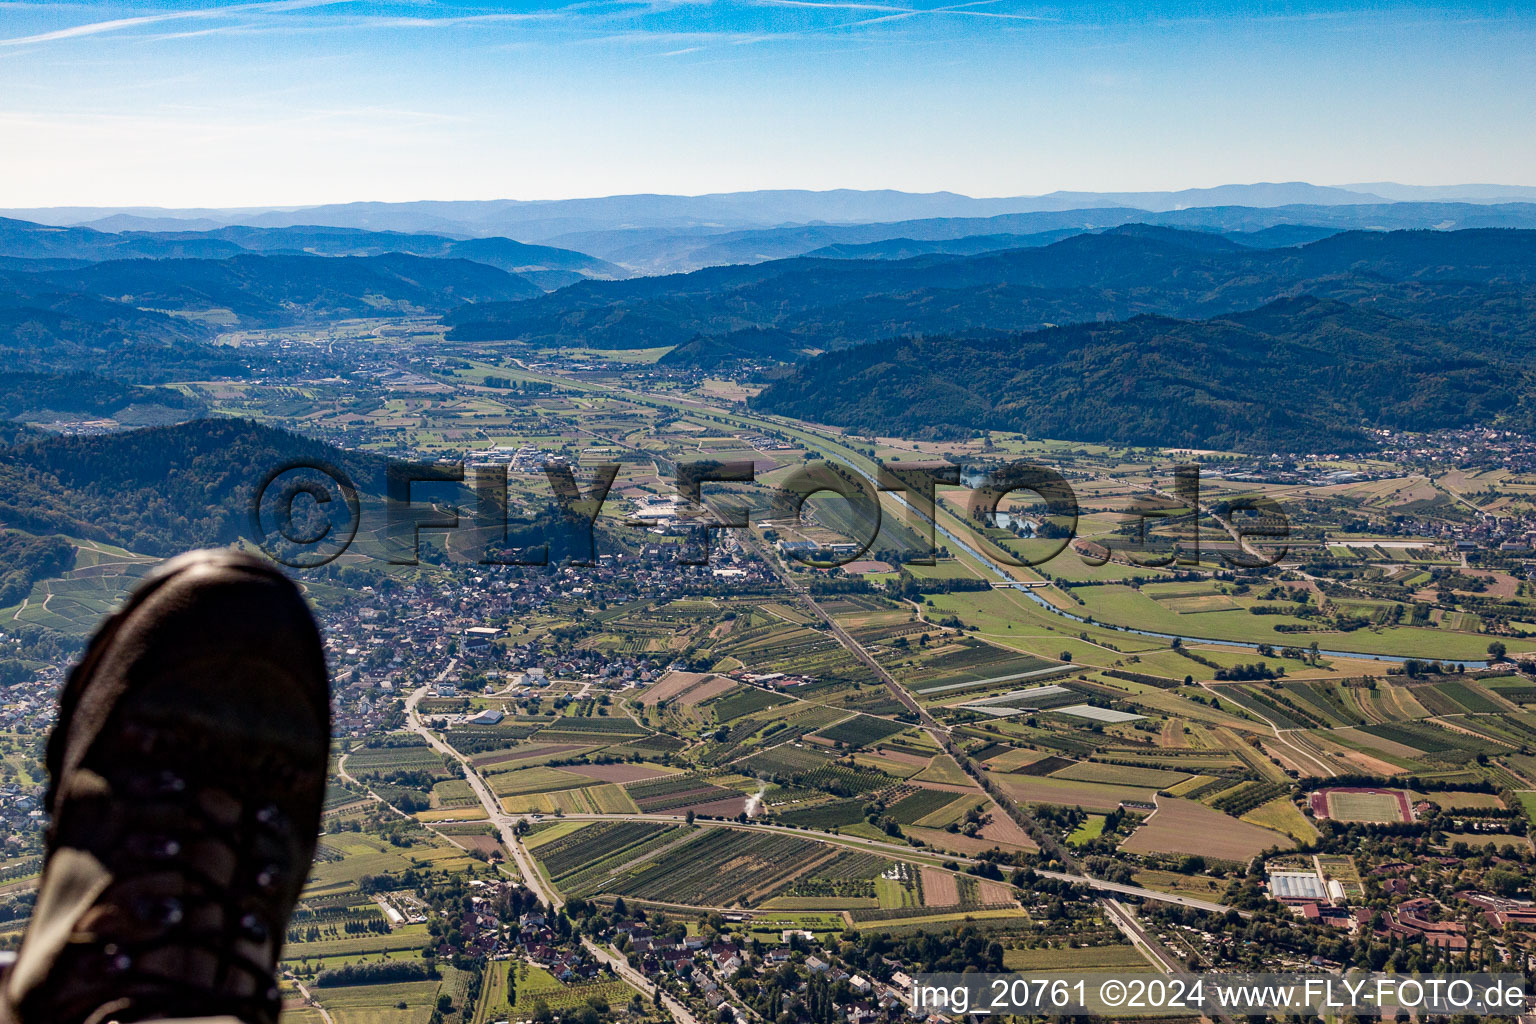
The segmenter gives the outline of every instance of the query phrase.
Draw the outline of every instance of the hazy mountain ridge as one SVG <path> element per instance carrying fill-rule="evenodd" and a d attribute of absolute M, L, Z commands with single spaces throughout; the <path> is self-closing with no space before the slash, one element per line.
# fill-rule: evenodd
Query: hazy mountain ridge
<path fill-rule="evenodd" d="M 186 366 L 190 360 L 201 369 L 211 372 L 239 372 L 230 350 L 219 351 L 203 343 L 210 332 L 206 325 L 97 295 L 62 290 L 37 274 L 0 272 L 0 350 L 12 370 L 76 369 L 82 365 L 109 369 L 129 379 L 155 379 L 168 368 Z"/>
<path fill-rule="evenodd" d="M 0 256 L 109 258 L 228 257 L 238 251 L 289 251 L 336 255 L 373 255 L 388 251 L 475 259 L 528 277 L 549 290 L 585 277 L 604 278 L 683 272 L 704 267 L 782 259 L 834 246 L 867 244 L 901 238 L 930 242 L 984 235 L 1040 235 L 1047 232 L 1096 231 L 1135 221 L 1247 236 L 1252 245 L 1294 244 L 1314 239 L 1321 230 L 1536 226 L 1536 190 L 1497 186 L 1467 186 L 1467 198 L 1456 198 L 1456 187 L 1399 190 L 1409 201 L 1393 201 L 1365 192 L 1292 183 L 1149 193 L 1053 193 L 1048 196 L 984 200 L 944 193 L 774 191 L 696 196 L 629 196 L 539 202 L 363 203 L 278 211 L 226 211 L 228 224 L 197 210 L 194 220 L 117 213 L 92 223 L 121 233 L 90 235 L 91 227 L 39 229 L 32 240 L 14 240 L 18 222 L 0 221 Z M 94 211 L 17 211 L 43 220 L 80 218 Z M 1260 234 L 1284 227 L 1308 229 L 1292 237 Z M 485 244 L 478 240 L 499 237 L 506 242 Z M 957 247 L 928 246 L 934 252 Z"/>
<path fill-rule="evenodd" d="M 973 197 L 951 192 L 915 193 L 889 189 L 772 189 L 690 195 L 638 194 L 553 200 L 491 200 L 335 203 L 303 206 L 175 209 L 152 207 L 65 207 L 0 210 L 1 215 L 56 224 L 88 224 L 113 218 L 113 229 L 185 219 L 206 226 L 240 224 L 275 227 L 311 224 L 399 231 L 449 231 L 449 225 L 481 229 L 467 234 L 495 233 L 496 224 L 542 225 L 540 240 L 558 231 L 583 230 L 573 224 L 609 227 L 624 224 L 635 227 L 711 224 L 730 226 L 870 222 L 935 217 L 961 217 L 1127 205 L 1151 212 L 1220 205 L 1267 206 L 1375 203 L 1401 195 L 1443 201 L 1498 202 L 1536 199 L 1536 187 L 1477 184 L 1438 186 L 1407 186 L 1391 183 L 1320 186 L 1305 182 L 1260 182 L 1178 190 L 1109 192 L 1059 191 L 1034 195 Z"/>
<path fill-rule="evenodd" d="M 624 269 L 584 253 L 548 246 L 531 245 L 500 237 L 470 238 L 307 225 L 288 228 L 222 227 L 206 231 L 106 232 L 84 227 L 56 227 L 24 221 L 0 219 L 0 256 L 27 259 L 61 258 L 96 262 L 138 258 L 159 259 L 182 258 L 223 259 L 243 254 L 346 256 L 372 256 L 399 253 L 428 257 L 466 259 L 527 276 L 561 276 L 553 287 L 586 277 L 613 278 L 628 276 Z"/>
<path fill-rule="evenodd" d="M 677 344 L 752 328 L 771 329 L 797 339 L 797 349 L 837 349 L 904 334 L 943 334 L 1031 330 L 1054 324 L 1126 319 L 1143 313 L 1200 319 L 1237 312 L 1304 292 L 1372 304 L 1385 311 L 1478 330 L 1509 322 L 1508 305 L 1529 302 L 1536 261 L 1536 233 L 1519 231 L 1343 233 L 1298 248 L 1254 249 L 1211 234 L 1138 224 L 1098 234 L 1078 235 L 1044 246 L 963 256 L 926 255 L 900 260 L 836 260 L 801 258 L 616 282 L 587 282 L 525 302 L 463 307 L 444 317 L 455 340 L 514 340 L 537 346 L 638 348 Z"/>
<path fill-rule="evenodd" d="M 690 229 L 611 230 L 559 236 L 551 240 L 651 274 L 684 272 L 705 267 L 788 258 L 833 245 L 873 243 L 898 238 L 926 241 L 961 239 L 979 235 L 1017 234 L 1031 237 L 1052 231 L 1096 232 L 1136 222 L 1223 234 L 1256 246 L 1299 244 L 1327 233 L 1348 230 L 1464 229 L 1482 227 L 1536 228 L 1536 204 L 1390 203 L 1386 204 L 1204 207 L 1156 212 L 1122 206 L 1010 214 L 978 218 L 940 218 L 872 224 L 803 226 L 725 231 Z"/>
<path fill-rule="evenodd" d="M 1084 232 L 1072 227 L 1029 234 L 998 234 L 968 235 L 953 239 L 923 240 L 899 237 L 864 243 L 833 243 L 801 254 L 808 257 L 835 259 L 873 259 L 896 260 L 931 254 L 954 255 L 977 255 L 988 252 L 1047 245 Z"/>

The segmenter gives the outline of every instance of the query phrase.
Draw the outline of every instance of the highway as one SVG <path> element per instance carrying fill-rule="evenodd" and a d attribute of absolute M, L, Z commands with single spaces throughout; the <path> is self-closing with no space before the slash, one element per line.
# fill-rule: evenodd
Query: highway
<path fill-rule="evenodd" d="M 1256 708 L 1244 706 L 1244 710 L 1270 726 L 1278 743 L 1284 746 L 1299 758 L 1305 760 L 1321 770 L 1322 776 L 1332 778 L 1338 775 L 1330 766 L 1317 757 L 1309 753 L 1287 737 L 1277 723 L 1261 714 Z M 1218 698 L 1222 696 L 1221 692 L 1209 682 L 1200 682 L 1200 686 Z"/>
<path fill-rule="evenodd" d="M 1150 937 L 1132 911 L 1117 900 L 1106 898 L 1102 902 L 1108 916 L 1139 950 L 1162 973 L 1179 973 L 1183 968 L 1158 942 Z"/>
<path fill-rule="evenodd" d="M 790 575 L 777 557 L 749 530 L 750 542 L 797 600 L 820 620 L 834 638 L 880 679 L 898 702 L 916 716 L 922 728 L 940 744 L 984 793 L 990 794 L 978 770 L 952 740 L 948 732 Z M 755 418 L 690 400 L 664 401 L 660 404 L 690 406 L 748 426 L 787 429 L 804 438 L 820 443 L 813 445 L 822 455 L 872 479 L 874 466 L 861 466 L 844 451 L 842 444 L 799 425 L 777 422 L 775 418 Z M 930 515 L 917 507 L 902 491 L 891 491 L 887 495 L 920 521 L 933 525 L 934 530 L 1006 584 L 1023 589 L 1025 585 L 981 550 L 940 524 L 937 506 Z M 1120 886 L 1075 873 L 1061 875 L 1061 879 L 1091 886 L 1097 890 L 1163 901 L 1224 914 L 1228 908 L 1218 904 Z M 1077 860 L 1022 808 L 1012 802 L 994 798 L 994 802 L 1040 843 L 1043 851 L 1071 868 Z M 1108 909 L 1113 899 L 1102 899 L 1109 917 L 1139 948 L 1156 950 L 1154 964 L 1171 960 L 1158 943 L 1144 933 L 1133 933 L 1123 921 L 1130 911 L 1120 906 L 1117 913 Z M 625 393 L 646 404 L 657 404 L 657 399 L 626 388 L 583 381 L 584 388 Z"/>

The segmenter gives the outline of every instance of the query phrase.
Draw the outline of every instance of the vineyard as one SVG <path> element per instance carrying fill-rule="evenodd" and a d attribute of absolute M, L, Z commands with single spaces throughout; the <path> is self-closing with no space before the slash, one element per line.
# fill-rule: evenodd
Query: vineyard
<path fill-rule="evenodd" d="M 1155 752 L 1135 748 L 1105 747 L 1099 750 L 1097 756 L 1106 762 L 1164 769 L 1180 772 L 1201 772 L 1240 768 L 1242 763 L 1230 752 L 1219 750 L 1194 748 L 1174 749 L 1160 749 Z"/>
<path fill-rule="evenodd" d="M 1252 686 L 1230 685 L 1216 686 L 1224 702 L 1229 701 L 1261 719 L 1267 719 L 1283 729 L 1298 729 L 1311 728 L 1329 724 L 1328 717 L 1319 713 L 1306 710 L 1295 704 L 1291 699 L 1276 692 L 1268 692 Z"/>
<path fill-rule="evenodd" d="M 863 820 L 865 802 L 860 799 L 842 799 L 814 806 L 793 809 L 775 815 L 780 821 L 800 827 L 827 830 L 853 824 Z"/>
<path fill-rule="evenodd" d="M 902 684 L 931 692 L 943 686 L 956 686 L 1054 667 L 1059 663 L 1030 655 L 1017 654 L 968 637 L 955 641 L 953 649 L 929 658 L 912 667 L 902 670 Z"/>
<path fill-rule="evenodd" d="M 717 722 L 727 722 L 769 707 L 786 704 L 790 701 L 789 697 L 754 687 L 740 687 L 714 700 L 707 702 L 705 706 L 712 711 Z"/>
<path fill-rule="evenodd" d="M 560 718 L 550 725 L 539 730 L 536 735 L 538 741 L 552 743 L 608 743 L 647 736 L 647 731 L 627 716 L 600 718 Z"/>
<path fill-rule="evenodd" d="M 1223 776 L 1212 778 L 1191 788 L 1185 789 L 1181 786 L 1174 795 L 1184 798 L 1205 802 L 1209 804 L 1215 801 L 1205 799 L 1222 794 L 1246 783 L 1232 777 Z"/>
<path fill-rule="evenodd" d="M 893 863 L 878 855 L 856 851 L 846 850 L 838 853 L 833 859 L 815 872 L 815 877 L 825 879 L 840 879 L 873 878 L 892 868 Z"/>
<path fill-rule="evenodd" d="M 532 852 L 544 865 L 552 881 L 562 888 L 570 877 L 598 865 L 607 858 L 623 853 L 648 841 L 675 831 L 679 826 L 637 821 L 604 821 L 595 823 L 560 837 L 532 847 Z"/>
<path fill-rule="evenodd" d="M 1153 768 L 1086 761 L 1077 763 L 1052 774 L 1053 778 L 1118 785 L 1125 785 L 1156 789 L 1164 789 L 1182 782 L 1188 777 L 1186 773 Z"/>
<path fill-rule="evenodd" d="M 759 616 L 754 614 L 751 628 L 743 630 L 739 627 L 713 649 L 718 657 L 733 657 L 762 671 L 811 676 L 824 680 L 854 681 L 865 676 L 865 670 L 836 640 L 818 631 L 761 616 L 765 624 L 759 625 Z"/>
<path fill-rule="evenodd" d="M 695 839 L 666 849 L 663 853 L 618 875 L 604 890 L 628 897 L 703 906 L 727 906 L 737 902 L 752 903 L 784 887 L 799 875 L 814 872 L 819 862 L 829 858 L 830 848 L 810 840 L 762 832 L 717 827 L 704 830 Z"/>
<path fill-rule="evenodd" d="M 1347 705 L 1335 687 L 1329 684 L 1320 684 L 1288 682 L 1281 688 L 1301 707 L 1320 716 L 1326 724 L 1336 727 L 1342 726 L 1366 724 L 1367 720 L 1356 710 Z"/>
<path fill-rule="evenodd" d="M 322 808 L 323 813 L 328 813 L 358 802 L 367 798 L 365 794 L 352 788 L 338 778 L 334 777 L 328 781 Z"/>
<path fill-rule="evenodd" d="M 821 790 L 837 796 L 852 796 L 876 791 L 897 783 L 897 779 L 881 771 L 850 766 L 844 763 L 829 763 L 793 776 L 791 781 L 796 785 Z"/>
<path fill-rule="evenodd" d="M 874 855 L 860 852 L 848 851 L 839 853 L 809 876 L 801 878 L 785 891 L 784 896 L 806 899 L 844 899 L 871 900 L 877 898 L 877 878 L 890 867 L 890 862 Z"/>
<path fill-rule="evenodd" d="M 715 785 L 702 773 L 690 772 L 632 783 L 624 787 L 642 813 L 662 813 L 692 805 L 712 802 L 742 796 L 738 791 Z"/>
<path fill-rule="evenodd" d="M 1074 760 L 1056 755 L 1049 755 L 1044 758 L 1012 770 L 1013 774 L 1033 776 L 1046 776 L 1076 764 Z"/>
<path fill-rule="evenodd" d="M 1500 745 L 1423 722 L 1399 722 L 1372 725 L 1361 727 L 1361 732 L 1421 750 L 1428 756 L 1453 763 L 1465 763 L 1480 753 L 1494 753 L 1504 749 Z"/>
<path fill-rule="evenodd" d="M 752 755 L 742 762 L 744 768 L 754 774 L 784 777 L 791 777 L 798 773 L 820 767 L 832 761 L 831 755 L 816 750 L 786 744 Z"/>
<path fill-rule="evenodd" d="M 1058 684 L 1049 684 L 1015 690 L 989 698 L 972 700 L 961 706 L 969 708 L 1028 709 L 1046 710 L 1081 703 L 1085 697 L 1084 691 Z"/>
<path fill-rule="evenodd" d="M 1239 817 L 1251 810 L 1290 792 L 1290 786 L 1275 782 L 1253 781 L 1227 791 L 1209 802 L 1209 806 L 1234 817 Z"/>
<path fill-rule="evenodd" d="M 589 786 L 593 783 L 593 779 L 549 767 L 534 767 L 487 775 L 486 781 L 493 794 L 499 797 L 533 793 L 541 793 Z"/>
<path fill-rule="evenodd" d="M 1526 680 L 1517 679 L 1504 684 L 1498 684 L 1490 685 L 1490 688 L 1505 699 L 1517 704 L 1527 705 L 1536 703 L 1536 687 L 1531 686 Z"/>
<path fill-rule="evenodd" d="M 478 806 L 478 799 L 467 781 L 460 779 L 450 779 L 436 784 L 432 791 L 436 806 L 440 808 L 453 808 Z"/>
<path fill-rule="evenodd" d="M 348 755 L 346 764 L 347 772 L 358 779 L 391 776 L 401 773 L 423 772 L 431 775 L 445 777 L 453 773 L 446 767 L 444 757 L 423 742 L 419 745 L 401 746 L 360 749 Z"/>
<path fill-rule="evenodd" d="M 1458 725 L 1488 738 L 1517 747 L 1528 748 L 1536 744 L 1536 717 L 1527 713 L 1517 714 L 1502 714 L 1494 716 L 1465 717 L 1459 720 Z"/>
<path fill-rule="evenodd" d="M 445 733 L 446 741 L 462 754 L 469 755 L 510 747 L 520 740 L 525 739 L 553 720 L 553 717 L 519 721 L 515 724 L 504 724 L 493 727 L 458 727 Z"/>
<path fill-rule="evenodd" d="M 1413 696 L 1435 715 L 1453 715 L 1469 713 L 1480 714 L 1499 713 L 1505 710 L 1486 695 L 1467 683 L 1459 682 L 1448 682 L 1413 688 Z"/>
<path fill-rule="evenodd" d="M 918 789 L 887 807 L 887 813 L 899 823 L 905 825 L 914 824 L 920 820 L 946 807 L 957 800 L 957 794 L 952 792 L 927 789 Z M 958 799 L 968 799 L 962 796 Z"/>
<path fill-rule="evenodd" d="M 615 757 L 630 757 L 631 755 L 646 759 L 654 758 L 677 752 L 685 746 L 685 741 L 676 737 L 659 734 L 651 734 L 640 737 L 625 739 L 606 748 L 604 752 Z"/>
<path fill-rule="evenodd" d="M 886 737 L 902 731 L 906 728 L 905 724 L 861 714 L 821 730 L 816 735 L 825 739 L 854 746 L 869 746 Z"/>

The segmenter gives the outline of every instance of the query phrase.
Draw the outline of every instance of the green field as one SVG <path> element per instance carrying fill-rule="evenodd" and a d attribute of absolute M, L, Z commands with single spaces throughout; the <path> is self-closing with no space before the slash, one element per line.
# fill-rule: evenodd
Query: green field
<path fill-rule="evenodd" d="M 1067 838 L 1067 842 L 1072 845 L 1083 845 L 1100 837 L 1103 833 L 1106 820 L 1105 815 L 1089 815 Z"/>
<path fill-rule="evenodd" d="M 1030 972 L 1111 972 L 1134 973 L 1151 972 L 1151 966 L 1132 944 L 1121 945 L 1060 948 L 1011 949 L 1004 952 L 1004 965 L 1009 971 Z"/>
<path fill-rule="evenodd" d="M 556 1013 L 582 1008 L 588 1005 L 604 1006 L 621 1013 L 637 992 L 619 979 L 583 981 L 567 984 L 554 977 L 541 967 L 520 961 L 488 963 L 477 1020 L 529 1019 L 541 1005 Z M 509 1003 L 508 973 L 511 972 L 515 999 Z"/>
<path fill-rule="evenodd" d="M 1370 822 L 1387 823 L 1401 821 L 1400 801 L 1394 795 L 1374 793 L 1332 792 L 1328 796 L 1330 816 L 1345 822 Z"/>

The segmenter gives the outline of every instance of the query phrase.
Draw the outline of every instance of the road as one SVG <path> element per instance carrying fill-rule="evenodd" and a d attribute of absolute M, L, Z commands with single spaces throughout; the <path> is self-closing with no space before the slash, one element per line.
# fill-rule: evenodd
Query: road
<path fill-rule="evenodd" d="M 1115 883 L 1082 875 L 1041 870 L 1036 870 L 1037 875 L 1088 887 L 1099 891 L 1181 906 L 1222 915 L 1235 908 L 1215 902 L 1174 894 L 1164 893 L 1135 886 Z M 1252 916 L 1248 911 L 1238 911 L 1245 918 Z M 1105 903 L 1114 903 L 1113 899 L 1106 899 Z"/>
<path fill-rule="evenodd" d="M 952 740 L 948 732 L 850 635 L 801 587 L 791 580 L 771 553 L 764 552 L 763 556 L 791 591 L 825 623 L 834 637 L 882 680 L 898 701 L 916 715 L 924 728 L 990 798 L 991 794 L 978 769 Z M 1177 962 L 1156 940 L 1141 929 L 1133 913 L 1113 898 L 1103 896 L 1100 901 L 1110 921 L 1157 967 L 1168 974 L 1177 969 Z M 1043 875 L 1105 891 L 1180 904 L 1221 913 L 1228 909 L 1223 906 L 1106 882 L 1077 873 L 1039 872 Z M 1026 812 L 1011 801 L 993 798 L 995 805 L 1008 814 L 1040 843 L 1041 849 L 1069 867 L 1076 867 L 1077 860 Z M 977 550 L 975 555 L 1001 575 L 1007 574 Z M 897 499 L 918 515 L 923 514 L 901 497 Z M 935 527 L 949 536 L 935 521 Z"/>
<path fill-rule="evenodd" d="M 1047 830 L 1042 828 L 1028 812 L 1010 799 L 993 796 L 984 776 L 952 740 L 949 734 L 901 685 L 800 586 L 793 581 L 770 551 L 762 555 L 787 587 L 827 625 L 832 635 L 878 677 L 902 705 L 914 713 L 923 727 L 991 799 L 1040 844 L 1042 851 L 1070 868 L 1078 867 L 1076 858 Z M 980 544 L 969 544 L 940 523 L 937 505 L 930 512 L 918 507 L 904 492 L 894 491 L 888 496 L 919 521 L 932 525 L 937 534 L 960 548 L 997 577 L 1015 587 L 1021 586 L 1012 574 L 985 553 Z M 1040 872 L 1047 876 L 1105 891 L 1183 905 L 1219 913 L 1230 909 L 1221 905 L 1109 883 L 1078 873 Z M 1110 920 L 1156 964 L 1174 963 L 1173 957 L 1135 923 L 1134 915 L 1112 898 L 1100 898 Z M 825 446 L 820 453 L 866 476 L 872 476 L 870 467 L 861 466 L 831 445 L 837 444 L 810 431 L 801 431 L 806 436 L 819 438 Z"/>
<path fill-rule="evenodd" d="M 304 999 L 319 1013 L 325 1024 L 335 1024 L 334 1019 L 326 1008 L 318 1002 L 309 989 L 290 972 L 285 972 L 284 975 L 287 980 L 292 983 Z"/>
<path fill-rule="evenodd" d="M 1036 869 L 1037 875 L 1114 894 L 1182 906 L 1223 915 L 1233 908 L 1221 903 L 1104 880 L 1082 874 Z M 914 849 L 904 844 L 887 843 L 855 836 L 843 835 L 833 839 L 804 830 L 764 823 L 743 823 L 731 821 L 708 821 L 696 820 L 695 825 L 792 835 L 800 838 L 840 845 L 856 845 L 897 857 L 914 857 Z M 561 820 L 640 820 L 682 823 L 687 819 L 680 815 L 616 813 L 576 813 L 564 815 Z M 929 855 L 965 865 L 979 864 L 979 860 L 956 854 L 933 854 Z"/>
<path fill-rule="evenodd" d="M 659 991 L 653 983 L 629 964 L 625 958 L 616 952 L 597 944 L 593 939 L 583 937 L 583 945 L 598 961 L 607 965 L 620 977 L 644 994 Z M 661 1003 L 680 1024 L 698 1024 L 697 1018 L 686 1006 L 664 991 L 660 991 Z"/>
<path fill-rule="evenodd" d="M 981 793 L 993 802 L 1003 813 L 1007 814 L 1040 844 L 1043 850 L 1069 866 L 1075 863 L 1063 848 L 1025 812 L 1010 802 L 1005 804 L 993 796 L 983 777 L 965 754 L 954 742 L 947 729 L 933 718 L 856 639 L 817 603 L 805 587 L 793 579 L 785 568 L 754 534 L 751 542 L 785 587 L 826 626 L 829 633 L 875 675 L 898 702 L 916 717 L 921 727 L 943 750 L 947 751 Z"/>
<path fill-rule="evenodd" d="M 1245 534 L 1232 523 L 1230 519 L 1220 514 L 1216 505 L 1197 499 L 1197 507 L 1194 512 L 1205 514 L 1225 531 L 1234 544 L 1257 565 L 1269 565 L 1276 561 L 1271 555 L 1253 546 Z M 1148 489 L 1158 495 L 1175 503 L 1173 507 L 1183 506 L 1187 497 L 1153 485 Z M 1198 519 L 1195 527 L 1198 531 Z"/>
<path fill-rule="evenodd" d="M 1108 899 L 1102 901 L 1108 915 L 1120 930 L 1153 965 L 1162 974 L 1185 974 L 1190 973 L 1187 967 L 1171 955 L 1158 941 L 1148 934 L 1131 908 L 1127 908 L 1116 900 Z M 1218 1013 L 1214 1019 L 1225 1024 L 1237 1024 L 1230 1016 Z M 1212 1017 L 1201 1015 L 1200 1021 L 1211 1021 Z"/>
<path fill-rule="evenodd" d="M 543 879 L 533 858 L 516 833 L 516 824 L 525 817 L 506 814 L 474 768 L 456 749 L 440 740 L 420 719 L 418 705 L 429 691 L 430 686 L 422 686 L 407 698 L 405 705 L 408 728 L 424 738 L 433 749 L 455 760 L 462 768 L 464 775 L 513 858 L 524 885 L 549 907 L 559 909 L 565 902 L 562 896 Z M 656 991 L 655 986 L 618 954 L 584 937 L 583 946 L 600 962 L 607 964 L 612 970 L 644 995 Z M 680 1024 L 699 1024 L 697 1018 L 685 1005 L 664 991 L 659 994 L 663 1005 Z M 451 660 L 436 681 L 444 679 L 455 665 Z"/>
<path fill-rule="evenodd" d="M 451 758 L 459 764 L 467 781 L 498 832 L 504 845 L 511 854 L 526 887 L 533 891 L 540 900 L 556 910 L 565 902 L 551 886 L 547 885 L 537 870 L 532 858 L 517 835 L 515 829 L 517 819 L 504 813 L 498 801 L 466 758 L 450 745 L 442 741 L 421 721 L 417 707 L 431 687 L 424 685 L 412 693 L 405 702 L 407 728 L 419 735 L 435 750 Z M 453 669 L 453 660 L 437 678 L 441 680 Z"/>
<path fill-rule="evenodd" d="M 450 745 L 443 742 L 422 723 L 417 706 L 430 689 L 425 685 L 409 695 L 405 704 L 408 729 L 422 736 L 431 747 L 456 761 L 515 861 L 524 883 L 542 901 L 555 909 L 563 905 L 563 897 L 541 877 L 534 860 L 516 832 L 517 823 L 533 816 L 507 814 L 467 759 Z M 1038 871 L 1041 876 L 1115 894 L 1168 903 L 1223 914 L 1230 908 L 1220 904 L 1101 880 L 1074 873 Z M 1133 913 L 1113 898 L 1100 899 L 1110 920 L 1163 972 L 1178 970 L 1177 962 L 1137 922 Z M 584 937 L 583 944 L 593 956 L 642 993 L 656 989 L 620 955 Z M 816 838 L 801 830 L 766 824 L 731 822 L 695 823 L 716 827 L 797 835 L 803 838 Z M 573 814 L 565 818 L 577 820 L 613 820 L 634 819 L 685 823 L 685 815 Z M 661 992 L 662 1003 L 680 1024 L 700 1024 L 689 1009 L 669 994 Z M 838 842 L 859 845 L 892 853 L 911 853 L 910 848 L 856 837 L 839 837 Z M 970 858 L 956 857 L 956 862 L 977 863 Z M 452 669 L 453 662 L 437 678 L 443 679 Z"/>
<path fill-rule="evenodd" d="M 1307 752 L 1285 736 L 1277 723 L 1264 716 L 1257 710 L 1244 706 L 1242 710 L 1253 715 L 1270 726 L 1277 741 L 1299 757 L 1321 769 L 1323 776 L 1331 778 L 1337 774 L 1331 767 L 1317 757 Z M 1198 685 L 1220 698 L 1222 693 L 1209 682 L 1202 682 Z"/>
<path fill-rule="evenodd" d="M 900 704 L 914 714 L 923 729 L 951 755 L 972 781 L 1041 845 L 1041 850 L 1070 868 L 1077 867 L 1077 859 L 1014 800 L 994 798 L 985 778 L 937 721 L 794 579 L 758 536 L 748 531 L 750 542 L 790 592 L 827 627 L 828 632 L 880 680 Z M 962 540 L 938 522 L 938 508 L 930 515 L 911 503 L 903 492 L 890 492 L 890 497 L 916 517 L 932 524 L 937 532 L 969 554 L 999 578 L 1017 585 L 1018 581 L 979 548 Z M 1154 963 L 1172 963 L 1171 955 L 1146 933 L 1128 930 L 1135 925 L 1123 923 L 1130 913 L 1113 899 L 1101 898 L 1109 917 L 1141 950 L 1150 951 Z M 1120 887 L 1073 872 L 1062 877 L 1097 889 L 1222 912 L 1228 908 L 1130 887 Z M 866 476 L 871 476 L 870 468 L 857 465 L 836 442 L 798 425 L 795 430 L 804 437 L 817 439 L 821 454 Z M 695 401 L 675 400 L 676 404 L 690 406 L 747 424 L 754 424 L 753 418 Z M 509 844 L 526 876 L 541 882 L 529 858 L 513 838 Z M 625 393 L 647 404 L 656 404 L 655 398 L 628 389 L 587 381 L 587 388 Z M 512 831 L 494 800 L 481 799 L 504 835 Z M 771 419 L 757 419 L 755 426 L 782 426 Z M 470 770 L 471 783 L 475 784 L 475 774 Z"/>
<path fill-rule="evenodd" d="M 922 728 L 951 755 L 972 781 L 1039 843 L 1043 851 L 1071 869 L 1077 867 L 1077 859 L 1048 831 L 1042 828 L 1027 811 L 1011 800 L 994 797 L 983 776 L 945 730 L 874 658 L 815 601 L 806 588 L 797 583 L 757 535 L 747 531 L 751 544 L 794 597 L 826 625 L 829 633 L 879 679 L 898 702 L 916 716 Z M 939 510 L 935 506 L 931 515 L 918 507 L 902 491 L 890 492 L 888 496 L 919 520 L 932 524 L 937 533 L 966 552 L 997 577 L 1016 586 L 1019 581 L 977 546 L 967 543 L 938 522 Z M 834 441 L 797 425 L 795 431 L 804 437 L 817 439 L 820 454 L 870 478 L 872 468 L 859 465 Z M 1113 912 L 1108 915 L 1140 948 L 1155 950 L 1155 962 L 1172 959 L 1151 936 L 1129 933 Z M 752 418 L 697 402 L 679 400 L 677 404 L 688 405 L 751 425 Z M 591 388 L 627 393 L 650 405 L 656 400 L 628 389 L 587 382 Z M 1109 884 L 1074 872 L 1063 878 L 1102 890 Z M 1134 894 L 1143 898 L 1180 903 L 1187 899 L 1143 890 Z M 1223 913 L 1227 908 L 1213 903 L 1200 908 Z M 756 421 L 757 426 L 783 426 L 770 419 Z M 1105 897 L 1106 910 L 1114 901 Z M 1182 904 L 1198 907 L 1203 901 Z M 1119 912 L 1121 917 L 1128 913 L 1122 906 Z"/>
<path fill-rule="evenodd" d="M 563 905 L 563 898 L 540 874 L 534 860 L 515 831 L 518 821 L 533 817 L 506 814 L 469 761 L 450 745 L 443 742 L 422 723 L 417 706 L 430 689 L 425 685 L 412 693 L 405 702 L 407 726 L 436 750 L 457 762 L 516 864 L 524 883 L 539 899 L 555 909 Z M 1075 873 L 1038 871 L 1041 876 L 1115 894 L 1178 905 L 1223 914 L 1230 908 L 1217 903 L 1106 881 Z M 1108 918 L 1158 969 L 1168 974 L 1179 969 L 1178 961 L 1141 927 L 1133 912 L 1111 896 L 1100 899 Z M 593 956 L 642 993 L 656 989 L 620 955 L 584 937 L 583 944 Z M 685 823 L 684 815 L 575 814 L 566 817 L 577 820 L 639 819 Z M 800 830 L 758 823 L 708 822 L 709 826 L 744 830 L 795 834 L 803 838 L 813 838 Z M 662 1004 L 680 1024 L 700 1024 L 689 1009 L 669 994 L 661 992 Z M 838 841 L 890 852 L 910 854 L 910 848 L 856 837 L 840 837 Z M 866 653 L 863 658 L 885 679 L 890 679 Z M 801 596 L 826 620 L 831 619 L 806 595 Z M 891 679 L 888 683 L 906 697 L 906 706 L 916 705 Z M 452 660 L 437 678 L 443 679 L 454 667 Z M 862 648 L 847 637 L 850 650 L 861 652 Z M 977 863 L 970 858 L 956 857 L 956 862 Z"/>
<path fill-rule="evenodd" d="M 1107 898 L 1101 902 L 1111 920 L 1152 963 L 1162 973 L 1180 973 L 1184 966 L 1178 962 L 1157 942 L 1150 937 L 1132 911 L 1117 900 Z"/>

